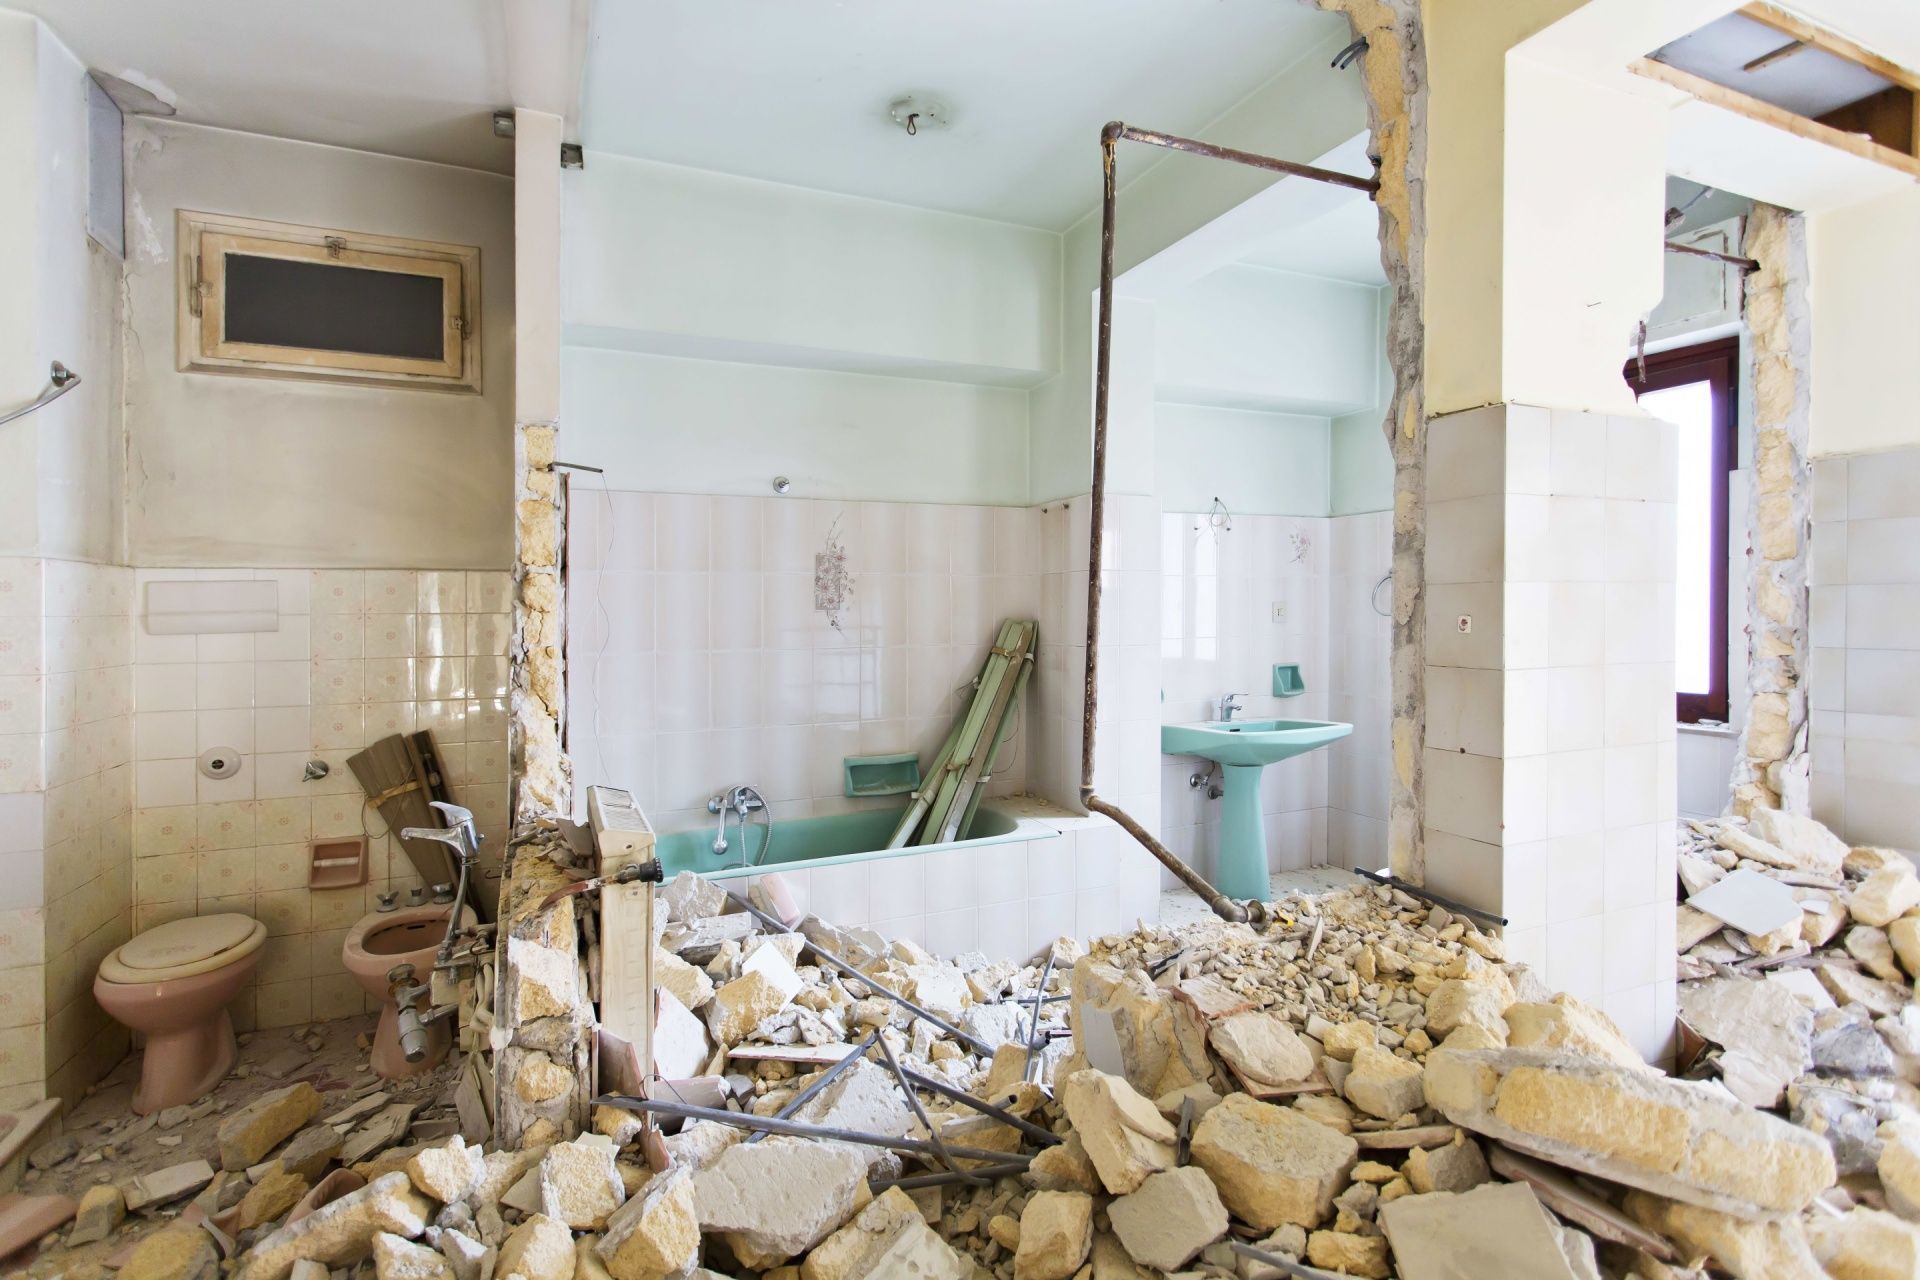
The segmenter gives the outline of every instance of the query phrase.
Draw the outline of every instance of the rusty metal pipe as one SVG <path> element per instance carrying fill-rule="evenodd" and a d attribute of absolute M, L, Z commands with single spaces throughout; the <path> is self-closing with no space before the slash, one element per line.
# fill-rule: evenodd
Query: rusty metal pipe
<path fill-rule="evenodd" d="M 1100 144 L 1103 182 L 1096 348 L 1092 489 L 1090 494 L 1087 602 L 1080 799 L 1085 809 L 1112 819 L 1224 920 L 1260 924 L 1271 918 L 1268 904 L 1259 901 L 1237 902 L 1228 898 L 1125 811 L 1096 794 L 1094 781 L 1095 767 L 1104 518 L 1111 355 L 1116 211 L 1116 147 L 1122 139 L 1376 194 L 1378 181 L 1112 122 L 1102 127 Z"/>
<path fill-rule="evenodd" d="M 1671 242 L 1664 242 L 1664 251 L 1715 260 L 1740 267 L 1745 273 L 1760 270 L 1761 263 L 1754 259 Z"/>

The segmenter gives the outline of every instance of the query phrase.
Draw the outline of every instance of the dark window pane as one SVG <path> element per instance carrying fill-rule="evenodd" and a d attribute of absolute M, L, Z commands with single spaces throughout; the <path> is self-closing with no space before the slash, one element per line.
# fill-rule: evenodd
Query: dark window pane
<path fill-rule="evenodd" d="M 425 360 L 444 360 L 443 283 L 441 277 L 231 253 L 226 254 L 225 341 Z"/>

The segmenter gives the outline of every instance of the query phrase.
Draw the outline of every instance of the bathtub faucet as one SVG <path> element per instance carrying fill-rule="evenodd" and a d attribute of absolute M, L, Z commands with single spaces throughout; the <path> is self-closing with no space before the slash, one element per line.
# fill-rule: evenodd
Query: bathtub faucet
<path fill-rule="evenodd" d="M 708 800 L 707 807 L 709 813 L 717 815 L 719 820 L 715 838 L 711 847 L 715 856 L 724 856 L 730 847 L 726 834 L 729 813 L 735 814 L 741 826 L 743 840 L 746 820 L 750 812 L 766 810 L 765 802 L 756 789 L 749 785 L 742 784 L 725 789 Z"/>

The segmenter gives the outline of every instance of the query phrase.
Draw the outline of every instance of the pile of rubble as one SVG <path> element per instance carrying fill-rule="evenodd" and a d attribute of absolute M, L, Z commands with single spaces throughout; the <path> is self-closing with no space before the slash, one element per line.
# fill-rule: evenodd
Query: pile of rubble
<path fill-rule="evenodd" d="M 1677 925 L 1682 1074 L 1716 1081 L 1744 1104 L 1784 1114 L 1829 1142 L 1841 1179 L 1862 1198 L 1911 1218 L 1920 1215 L 1920 1008 L 1913 979 L 1920 974 L 1920 879 L 1911 860 L 1897 851 L 1850 847 L 1812 818 L 1761 809 L 1747 822 L 1729 818 L 1684 826 L 1677 858 L 1680 902 Z"/>
<path fill-rule="evenodd" d="M 1902 1192 L 1920 1161 L 1839 1182 L 1829 1138 L 1743 1101 L 1721 1083 L 1670 1079 L 1647 1064 L 1602 1012 L 1546 988 L 1469 920 L 1384 887 L 1286 899 L 1267 933 L 1218 922 L 1142 928 L 1080 946 L 1064 938 L 1027 962 L 935 958 L 917 945 L 808 918 L 787 929 L 760 894 L 750 904 L 690 875 L 661 890 L 654 1080 L 643 1097 L 602 1097 L 586 1133 L 505 1150 L 407 1132 L 382 1152 L 316 1151 L 313 1101 L 297 1085 L 252 1104 L 230 1167 L 240 1197 L 148 1237 L 123 1261 L 119 1280 L 327 1280 L 714 1280 L 762 1275 L 779 1280 L 1145 1280 L 1149 1277 L 1396 1276 L 1409 1280 L 1668 1280 L 1715 1271 L 1758 1280 L 1866 1280 L 1920 1274 L 1920 1235 Z M 601 1080 L 648 1075 L 602 1040 Z"/>

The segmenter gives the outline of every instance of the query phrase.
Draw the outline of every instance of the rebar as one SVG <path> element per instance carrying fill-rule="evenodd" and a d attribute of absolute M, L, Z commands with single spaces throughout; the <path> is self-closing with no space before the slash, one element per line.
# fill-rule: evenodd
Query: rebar
<path fill-rule="evenodd" d="M 1274 1254 L 1237 1241 L 1229 1241 L 1229 1247 L 1239 1256 L 1279 1269 L 1286 1275 L 1301 1280 L 1347 1280 L 1343 1276 L 1299 1263 L 1280 1255 Z"/>
<path fill-rule="evenodd" d="M 1058 1145 L 1064 1140 L 1049 1130 L 1022 1118 L 1003 1108 L 975 1097 L 954 1086 L 914 1071 L 910 1068 L 903 1068 L 905 1075 L 917 1086 L 935 1094 L 966 1106 L 1016 1129 L 1042 1145 Z"/>
<path fill-rule="evenodd" d="M 870 1183 L 870 1189 L 877 1193 L 896 1187 L 905 1190 L 945 1185 L 960 1181 L 971 1180 L 968 1174 L 977 1174 L 992 1178 L 1023 1173 L 1028 1166 L 1028 1159 L 982 1166 L 966 1173 L 946 1172 L 888 1179 Z"/>
<path fill-rule="evenodd" d="M 964 1174 L 967 1180 L 983 1185 L 989 1180 L 985 1176 L 961 1169 L 931 1121 L 884 1036 L 878 1036 L 878 1043 L 900 1089 L 916 1118 L 925 1130 L 940 1162 L 950 1171 Z"/>
<path fill-rule="evenodd" d="M 840 957 L 825 949 L 809 938 L 804 946 L 845 976 L 853 978 L 875 993 L 890 1000 L 971 1047 L 976 1053 L 991 1058 L 995 1050 L 984 1042 L 879 983 Z M 786 925 L 728 890 L 727 898 L 763 923 L 781 933 L 791 932 Z"/>
<path fill-rule="evenodd" d="M 881 1036 L 877 1029 L 849 1053 L 823 1072 L 820 1076 L 784 1105 L 776 1113 L 776 1118 L 785 1119 L 790 1118 L 803 1106 L 822 1091 L 853 1063 L 862 1057 Z M 745 1142 L 750 1144 L 765 1136 L 765 1131 L 759 1131 L 749 1136 Z"/>
<path fill-rule="evenodd" d="M 932 1142 L 901 1136 L 886 1135 L 687 1104 L 609 1094 L 593 1098 L 592 1104 L 694 1120 L 706 1120 L 783 1136 L 817 1138 L 883 1148 L 925 1156 L 936 1156 L 940 1153 Z M 966 1158 L 994 1162 L 1006 1161 L 1008 1152 L 948 1145 L 946 1152 Z"/>

